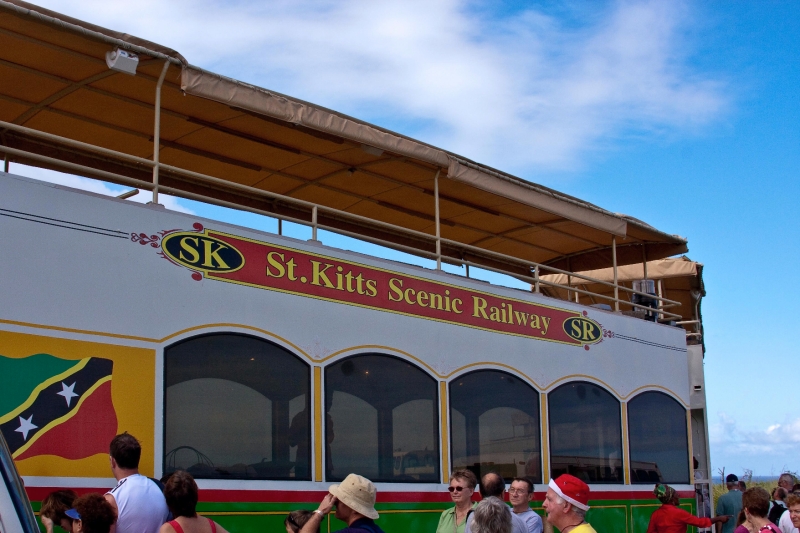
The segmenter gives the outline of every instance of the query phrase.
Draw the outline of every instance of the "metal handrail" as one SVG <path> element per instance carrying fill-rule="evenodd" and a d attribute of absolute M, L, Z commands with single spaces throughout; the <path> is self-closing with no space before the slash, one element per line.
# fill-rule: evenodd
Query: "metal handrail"
<path fill-rule="evenodd" d="M 507 275 L 532 285 L 533 291 L 538 293 L 542 284 L 614 302 L 618 310 L 619 304 L 647 310 L 653 310 L 647 306 L 620 299 L 618 293 L 620 289 L 627 293 L 644 296 L 660 303 L 659 314 L 671 318 L 680 318 L 682 316 L 663 310 L 667 307 L 679 306 L 680 302 L 635 290 L 621 285 L 594 278 L 581 273 L 572 272 L 507 255 L 453 240 L 357 215 L 333 208 L 248 186 L 231 182 L 208 175 L 110 149 L 44 132 L 0 120 L 0 128 L 22 133 L 64 145 L 116 158 L 129 163 L 166 171 L 232 190 L 280 201 L 310 210 L 311 221 L 299 219 L 216 199 L 211 197 L 157 184 L 27 151 L 0 145 L 0 152 L 45 163 L 87 175 L 155 192 L 162 191 L 181 197 L 266 215 L 274 218 L 311 226 L 313 239 L 316 240 L 318 228 L 345 235 L 434 260 L 460 266 L 473 266 Z M 434 253 L 318 223 L 318 215 L 320 211 L 338 216 L 350 221 L 362 223 L 428 241 L 436 247 Z M 525 268 L 533 274 L 524 275 L 466 260 L 441 256 L 441 243 L 449 244 L 457 249 Z M 568 276 L 614 288 L 615 296 L 608 296 L 569 285 L 564 285 L 542 279 L 542 270 Z"/>

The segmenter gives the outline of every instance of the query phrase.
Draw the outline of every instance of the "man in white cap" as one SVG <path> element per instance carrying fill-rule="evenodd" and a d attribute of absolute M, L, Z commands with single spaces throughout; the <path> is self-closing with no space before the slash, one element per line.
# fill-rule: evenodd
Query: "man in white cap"
<path fill-rule="evenodd" d="M 337 533 L 385 533 L 373 522 L 380 517 L 374 507 L 376 499 L 376 489 L 372 482 L 361 476 L 354 474 L 349 474 L 341 484 L 330 486 L 329 493 L 325 496 L 317 509 L 303 526 L 299 533 L 317 533 L 324 517 L 336 506 L 335 517 L 348 525 Z"/>
<path fill-rule="evenodd" d="M 563 474 L 555 480 L 551 479 L 543 506 L 546 513 L 546 521 L 556 527 L 562 533 L 596 533 L 592 526 L 585 521 L 585 514 L 588 509 L 589 491 L 588 485 L 579 479 L 569 474 Z"/>

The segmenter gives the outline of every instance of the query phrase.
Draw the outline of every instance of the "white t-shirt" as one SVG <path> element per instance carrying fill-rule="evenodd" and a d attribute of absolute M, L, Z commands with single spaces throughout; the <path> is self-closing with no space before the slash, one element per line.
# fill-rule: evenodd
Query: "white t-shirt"
<path fill-rule="evenodd" d="M 790 513 L 787 511 L 782 514 L 778 524 L 777 524 L 782 533 L 798 533 L 798 529 L 794 527 L 790 518 Z"/>
<path fill-rule="evenodd" d="M 542 533 L 543 527 L 541 517 L 537 513 L 530 509 L 520 513 L 513 513 L 525 521 L 528 529 L 528 533 Z"/>
<path fill-rule="evenodd" d="M 160 489 L 155 482 L 139 473 L 120 479 L 115 488 L 107 493 L 114 497 L 117 507 L 118 516 L 116 524 L 116 533 L 158 533 L 161 526 L 165 523 L 168 516 L 168 510 L 164 496 Z"/>

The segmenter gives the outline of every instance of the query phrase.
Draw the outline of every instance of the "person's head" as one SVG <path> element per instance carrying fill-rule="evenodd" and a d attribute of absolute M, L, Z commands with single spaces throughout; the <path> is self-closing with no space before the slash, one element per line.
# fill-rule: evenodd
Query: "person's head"
<path fill-rule="evenodd" d="M 502 500 L 494 496 L 490 496 L 483 499 L 476 507 L 473 513 L 473 517 L 471 527 L 471 532 L 464 533 L 510 533 L 512 524 L 511 519 L 511 514 L 508 508 Z"/>
<path fill-rule="evenodd" d="M 505 483 L 503 478 L 496 472 L 492 471 L 482 476 L 479 491 L 483 498 L 494 496 L 495 497 L 501 498 L 505 489 Z"/>
<path fill-rule="evenodd" d="M 164 489 L 164 494 L 168 508 L 176 518 L 180 516 L 188 517 L 192 517 L 196 516 L 196 507 L 198 500 L 198 487 L 193 477 L 188 472 L 177 470 L 168 479 Z"/>
<path fill-rule="evenodd" d="M 772 496 L 773 500 L 778 501 L 783 501 L 786 497 L 788 493 L 787 492 L 783 487 L 777 486 L 779 487 L 774 488 L 772 492 Z"/>
<path fill-rule="evenodd" d="M 509 496 L 509 501 L 516 510 L 519 510 L 524 507 L 528 507 L 533 494 L 534 488 L 533 483 L 528 478 L 519 477 L 514 478 L 508 490 Z"/>
<path fill-rule="evenodd" d="M 360 517 L 378 519 L 379 515 L 374 507 L 376 499 L 376 488 L 370 480 L 355 474 L 349 474 L 340 484 L 330 486 L 329 492 L 337 499 L 335 517 L 348 525 Z"/>
<path fill-rule="evenodd" d="M 670 486 L 666 484 L 657 484 L 654 489 L 654 493 L 659 501 L 663 504 L 668 504 L 677 505 L 679 502 L 679 498 L 675 490 Z"/>
<path fill-rule="evenodd" d="M 477 478 L 473 472 L 465 469 L 452 472 L 448 489 L 452 499 L 456 505 L 463 504 L 470 502 L 477 483 Z"/>
<path fill-rule="evenodd" d="M 584 520 L 586 512 L 589 508 L 588 502 L 590 493 L 588 485 L 579 479 L 569 474 L 564 474 L 555 479 L 550 481 L 543 506 L 547 522 L 561 530 L 569 525 L 578 523 Z"/>
<path fill-rule="evenodd" d="M 788 473 L 784 473 L 779 476 L 778 482 L 778 486 L 783 488 L 788 492 L 786 493 L 792 492 L 792 489 L 795 482 L 794 477 Z"/>
<path fill-rule="evenodd" d="M 60 490 L 49 493 L 42 502 L 40 510 L 40 515 L 50 519 L 54 524 L 59 526 L 69 533 L 72 533 L 72 520 L 65 514 L 67 510 L 72 509 L 74 501 L 78 496 L 73 490 Z"/>
<path fill-rule="evenodd" d="M 137 470 L 141 454 L 141 446 L 138 440 L 126 432 L 125 433 L 115 436 L 110 443 L 110 453 L 112 464 L 112 470 L 116 469 L 127 470 Z"/>
<path fill-rule="evenodd" d="M 738 477 L 734 474 L 729 474 L 726 478 L 726 486 L 729 491 L 732 490 L 738 490 Z"/>
<path fill-rule="evenodd" d="M 116 519 L 116 514 L 110 503 L 101 495 L 97 493 L 90 493 L 75 499 L 73 503 L 73 508 L 67 510 L 65 514 L 72 519 L 72 531 L 75 533 L 109 533 L 110 530 Z"/>
<path fill-rule="evenodd" d="M 750 487 L 752 488 L 745 490 L 742 496 L 742 507 L 748 517 L 751 516 L 762 518 L 766 517 L 769 510 L 770 502 L 769 493 L 764 489 L 760 487 Z"/>
<path fill-rule="evenodd" d="M 306 510 L 296 510 L 289 513 L 284 522 L 286 533 L 298 533 L 310 518 L 313 514 L 313 512 Z"/>
<path fill-rule="evenodd" d="M 740 526 L 746 522 L 747 518 L 745 514 L 744 509 L 741 509 L 738 514 L 736 518 L 736 527 Z"/>
<path fill-rule="evenodd" d="M 786 496 L 784 502 L 788 509 L 789 515 L 793 525 L 796 528 L 800 528 L 800 495 L 791 493 Z"/>
<path fill-rule="evenodd" d="M 485 497 L 475 508 L 475 510 L 472 514 L 472 531 L 467 533 L 511 533 L 511 513 L 508 512 L 508 507 L 501 499 L 494 496 Z"/>
<path fill-rule="evenodd" d="M 738 483 L 738 487 L 740 491 L 745 492 L 743 491 L 747 490 L 746 484 L 745 482 L 740 480 Z"/>

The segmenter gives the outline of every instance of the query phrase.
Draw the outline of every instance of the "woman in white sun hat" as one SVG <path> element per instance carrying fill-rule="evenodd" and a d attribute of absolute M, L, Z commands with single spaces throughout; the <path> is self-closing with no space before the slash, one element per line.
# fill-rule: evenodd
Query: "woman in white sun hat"
<path fill-rule="evenodd" d="M 329 493 L 325 496 L 317 509 L 303 526 L 299 533 L 316 533 L 324 517 L 336 506 L 335 517 L 349 526 L 337 533 L 384 533 L 382 529 L 373 522 L 380 517 L 375 509 L 376 489 L 372 482 L 361 476 L 354 474 L 349 474 L 341 484 L 330 486 Z"/>

